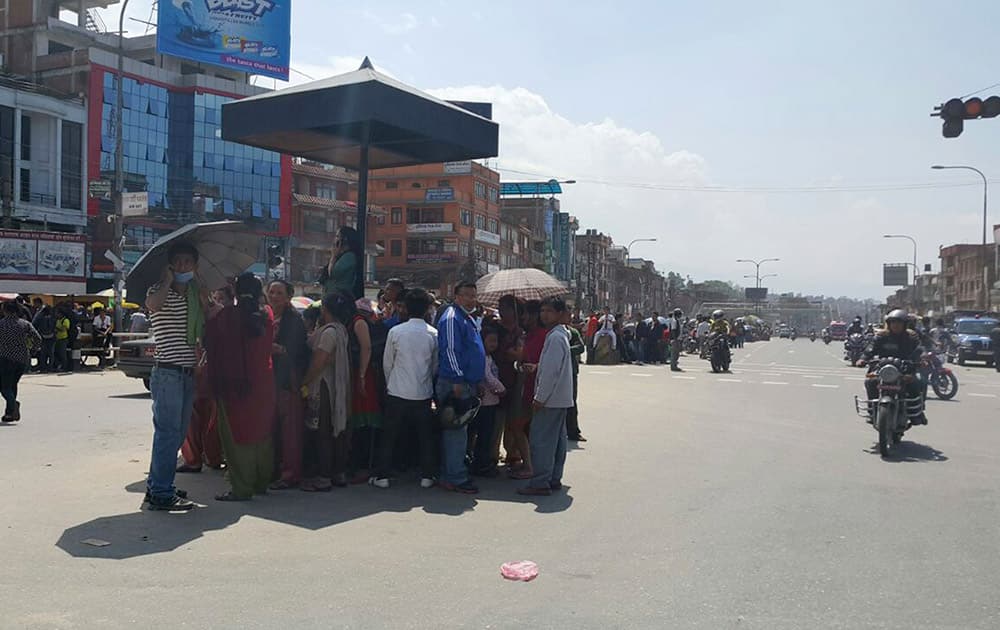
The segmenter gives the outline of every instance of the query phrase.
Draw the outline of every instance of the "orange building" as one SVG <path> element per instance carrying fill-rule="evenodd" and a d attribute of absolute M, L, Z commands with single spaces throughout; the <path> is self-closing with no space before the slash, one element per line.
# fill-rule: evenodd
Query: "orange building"
<path fill-rule="evenodd" d="M 369 185 L 369 202 L 388 211 L 385 222 L 369 223 L 369 242 L 375 242 L 381 253 L 375 265 L 377 281 L 399 276 L 407 283 L 450 294 L 455 282 L 465 277 L 473 278 L 500 268 L 501 254 L 501 227 L 499 203 L 500 174 L 475 162 L 465 161 L 372 171 Z"/>

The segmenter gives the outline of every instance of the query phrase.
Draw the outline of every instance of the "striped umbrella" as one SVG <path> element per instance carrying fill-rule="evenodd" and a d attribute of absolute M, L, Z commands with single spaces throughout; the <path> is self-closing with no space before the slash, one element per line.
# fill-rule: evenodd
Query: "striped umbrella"
<path fill-rule="evenodd" d="M 532 268 L 502 270 L 482 277 L 477 281 L 477 294 L 480 302 L 489 305 L 496 305 L 503 295 L 513 295 L 518 298 L 526 300 L 540 300 L 545 298 L 565 295 L 570 293 L 569 288 L 555 278 L 543 271 Z"/>
<path fill-rule="evenodd" d="M 303 310 L 310 307 L 314 304 L 314 300 L 305 296 L 296 296 L 291 298 L 291 303 L 296 309 Z"/>

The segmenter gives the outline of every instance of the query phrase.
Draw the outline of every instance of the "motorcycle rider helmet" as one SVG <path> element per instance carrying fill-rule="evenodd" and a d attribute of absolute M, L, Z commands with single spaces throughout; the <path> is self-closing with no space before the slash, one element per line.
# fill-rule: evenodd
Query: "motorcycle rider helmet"
<path fill-rule="evenodd" d="M 897 321 L 901 322 L 905 324 L 909 316 L 905 310 L 901 309 L 894 309 L 888 313 L 885 317 L 885 322 L 887 325 L 892 321 Z"/>
<path fill-rule="evenodd" d="M 862 317 L 860 316 L 856 316 L 854 319 L 855 322 L 860 323 L 862 322 Z"/>
<path fill-rule="evenodd" d="M 712 316 L 713 319 L 718 320 L 724 318 L 724 312 L 720 309 L 716 309 L 718 310 L 713 311 Z"/>
<path fill-rule="evenodd" d="M 682 315 L 682 310 L 679 308 L 675 308 L 673 311 L 673 315 L 677 317 L 683 316 Z"/>

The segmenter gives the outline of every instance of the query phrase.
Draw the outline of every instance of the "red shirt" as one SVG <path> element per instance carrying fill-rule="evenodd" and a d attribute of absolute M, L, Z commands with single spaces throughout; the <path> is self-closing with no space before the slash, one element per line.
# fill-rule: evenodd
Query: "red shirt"
<path fill-rule="evenodd" d="M 525 337 L 522 359 L 522 363 L 538 364 L 542 353 L 547 332 L 545 328 L 539 327 L 527 333 Z M 529 374 L 525 381 L 523 395 L 523 400 L 525 404 L 530 406 L 534 399 L 535 385 L 535 374 Z"/>

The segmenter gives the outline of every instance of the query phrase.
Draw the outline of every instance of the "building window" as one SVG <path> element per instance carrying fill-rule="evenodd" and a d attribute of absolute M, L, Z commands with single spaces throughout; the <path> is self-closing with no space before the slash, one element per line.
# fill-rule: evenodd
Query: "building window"
<path fill-rule="evenodd" d="M 498 263 L 498 250 L 491 248 L 487 250 L 487 258 L 488 262 L 493 263 Z"/>
<path fill-rule="evenodd" d="M 485 249 L 482 245 L 476 244 L 474 249 L 475 253 L 476 260 L 485 260 Z"/>
<path fill-rule="evenodd" d="M 337 199 L 336 188 L 333 186 L 325 184 L 317 184 L 315 187 L 315 196 L 326 199 L 335 200 Z"/>
<path fill-rule="evenodd" d="M 485 216 L 477 214 L 475 218 L 475 226 L 477 230 L 484 230 L 486 222 Z"/>
<path fill-rule="evenodd" d="M 478 198 L 486 198 L 486 186 L 483 182 L 477 181 L 475 183 L 475 196 Z"/>
<path fill-rule="evenodd" d="M 416 189 L 421 188 L 422 188 L 422 184 L 419 182 L 412 182 L 411 185 L 411 187 Z"/>
<path fill-rule="evenodd" d="M 489 187 L 489 202 L 494 203 L 498 203 L 498 189 L 494 187 Z"/>
<path fill-rule="evenodd" d="M 469 253 L 469 243 L 466 241 L 460 241 L 458 245 L 458 251 L 460 257 L 468 257 Z"/>
<path fill-rule="evenodd" d="M 31 118 L 26 115 L 21 115 L 21 160 L 30 161 L 31 159 Z"/>
<path fill-rule="evenodd" d="M 471 215 L 471 211 L 463 209 L 461 212 L 461 222 L 463 226 L 470 226 L 472 222 Z"/>
<path fill-rule="evenodd" d="M 390 181 L 389 181 L 385 183 L 385 189 L 387 190 L 391 190 L 398 189 L 398 182 Z"/>
<path fill-rule="evenodd" d="M 82 125 L 77 123 L 63 121 L 62 126 L 61 182 L 61 207 L 65 209 L 81 210 L 82 193 Z"/>
<path fill-rule="evenodd" d="M 376 218 L 376 224 L 379 225 L 385 225 L 385 216 L 383 215 L 377 215 Z"/>
<path fill-rule="evenodd" d="M 398 240 L 390 240 L 390 256 L 397 257 L 402 256 L 402 241 L 397 239 Z"/>
<path fill-rule="evenodd" d="M 500 233 L 499 224 L 499 220 L 490 218 L 489 221 L 489 230 L 491 233 L 498 234 Z"/>
<path fill-rule="evenodd" d="M 442 223 L 444 220 L 444 208 L 407 208 L 407 224 Z"/>
<path fill-rule="evenodd" d="M 392 207 L 391 210 L 391 224 L 395 225 L 402 224 L 402 207 Z"/>
<path fill-rule="evenodd" d="M 30 169 L 22 168 L 20 171 L 20 198 L 22 202 L 31 202 L 31 173 Z"/>

